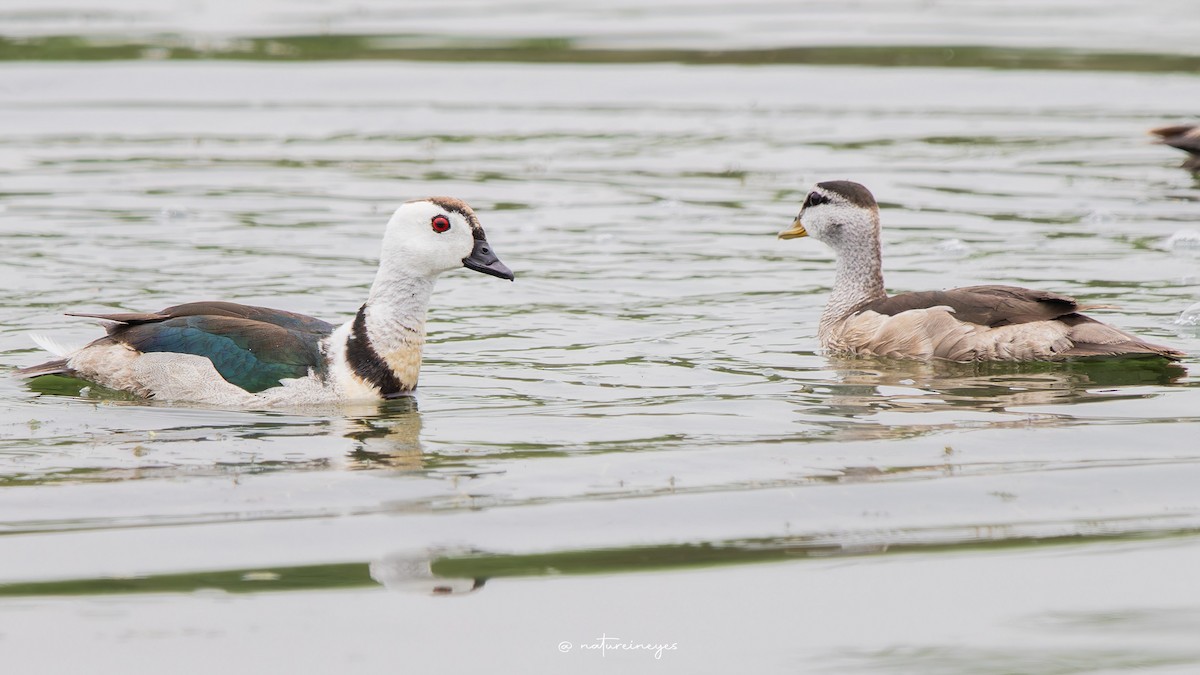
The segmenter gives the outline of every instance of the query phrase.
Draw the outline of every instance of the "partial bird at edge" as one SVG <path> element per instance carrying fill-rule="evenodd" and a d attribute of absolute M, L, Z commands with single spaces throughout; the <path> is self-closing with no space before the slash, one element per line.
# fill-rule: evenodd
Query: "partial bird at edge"
<path fill-rule="evenodd" d="M 1200 125 L 1184 125 L 1166 126 L 1152 129 L 1148 132 L 1159 137 L 1158 142 L 1186 152 L 1188 155 L 1181 167 L 1200 174 Z"/>

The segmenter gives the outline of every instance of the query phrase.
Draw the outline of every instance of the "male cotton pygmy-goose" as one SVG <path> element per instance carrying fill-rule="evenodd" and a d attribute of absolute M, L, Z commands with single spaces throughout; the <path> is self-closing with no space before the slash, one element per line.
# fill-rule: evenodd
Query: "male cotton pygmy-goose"
<path fill-rule="evenodd" d="M 70 353 L 58 353 L 63 358 L 16 371 L 26 377 L 59 374 L 85 379 L 104 386 L 162 400 L 188 401 L 221 405 L 298 405 L 405 396 L 416 387 L 425 337 L 426 310 L 436 279 L 441 273 L 463 267 L 511 281 L 515 276 L 495 255 L 473 210 L 465 203 L 455 198 L 434 197 L 406 202 L 395 211 L 386 228 L 378 272 L 367 300 L 352 319 L 338 327 L 315 318 L 290 312 L 225 302 L 194 302 L 152 313 L 72 314 L 105 320 L 108 335 Z"/>
<path fill-rule="evenodd" d="M 782 240 L 810 236 L 831 246 L 838 260 L 832 292 L 820 320 L 818 335 L 821 345 L 832 353 L 970 362 L 977 361 L 1045 361 L 1079 357 L 1150 355 L 1178 361 L 1185 353 L 1148 342 L 1079 313 L 1082 308 L 1074 299 L 1053 293 L 1003 285 L 989 285 L 887 296 L 882 280 L 879 211 L 873 195 L 862 185 L 845 180 L 819 183 L 812 188 L 791 228 L 778 234 Z"/>

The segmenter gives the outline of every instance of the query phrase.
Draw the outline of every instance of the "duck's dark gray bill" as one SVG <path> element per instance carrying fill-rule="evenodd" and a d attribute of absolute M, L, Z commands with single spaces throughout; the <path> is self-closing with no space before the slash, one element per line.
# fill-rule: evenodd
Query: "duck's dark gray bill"
<path fill-rule="evenodd" d="M 478 239 L 474 241 L 474 247 L 471 255 L 463 259 L 463 265 L 469 269 L 486 274 L 509 280 L 515 280 L 515 274 L 499 260 L 486 240 Z"/>

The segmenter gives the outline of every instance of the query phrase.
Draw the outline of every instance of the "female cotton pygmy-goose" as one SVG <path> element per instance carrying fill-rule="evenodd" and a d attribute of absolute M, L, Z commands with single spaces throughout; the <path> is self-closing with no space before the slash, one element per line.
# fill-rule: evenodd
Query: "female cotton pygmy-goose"
<path fill-rule="evenodd" d="M 406 395 L 416 387 L 425 335 L 426 311 L 435 280 L 441 273 L 463 267 L 512 281 L 514 274 L 495 256 L 471 207 L 456 198 L 434 197 L 404 203 L 394 212 L 385 231 L 379 268 L 367 300 L 352 319 L 338 327 L 318 319 L 291 312 L 225 302 L 194 302 L 152 313 L 72 314 L 107 321 L 107 335 L 71 353 L 58 353 L 63 358 L 16 371 L 27 377 L 58 374 L 81 378 L 111 388 L 160 399 L 227 405 L 298 405 L 348 400 L 392 398 Z M 49 340 L 42 345 L 55 351 Z"/>
<path fill-rule="evenodd" d="M 810 192 L 791 228 L 778 234 L 782 240 L 810 236 L 829 245 L 838 258 L 832 294 L 821 316 L 818 333 L 821 345 L 832 352 L 856 355 L 949 360 L 958 362 L 1059 360 L 1074 357 L 1150 355 L 1178 361 L 1185 353 L 1148 342 L 1078 313 L 1083 308 L 1072 298 L 1053 293 L 1010 286 L 989 285 L 887 296 L 882 280 L 879 212 L 875 199 L 864 186 L 847 180 L 818 183 Z"/>

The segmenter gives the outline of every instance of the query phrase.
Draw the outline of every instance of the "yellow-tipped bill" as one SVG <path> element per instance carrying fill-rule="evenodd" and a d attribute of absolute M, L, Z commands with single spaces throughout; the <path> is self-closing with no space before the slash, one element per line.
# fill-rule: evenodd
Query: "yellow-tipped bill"
<path fill-rule="evenodd" d="M 809 236 L 807 232 L 803 226 L 799 218 L 797 218 L 790 228 L 779 233 L 778 237 L 781 239 L 792 239 Z"/>

